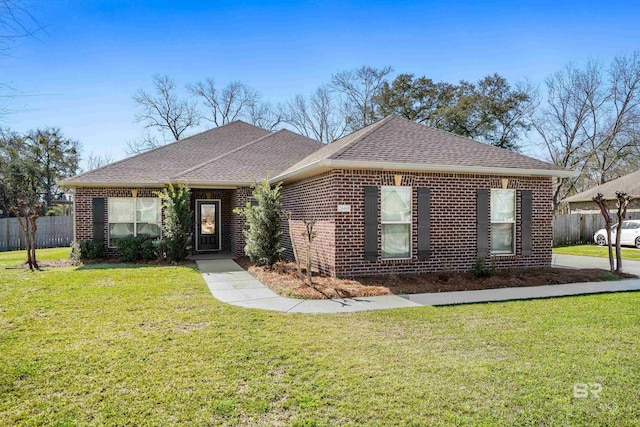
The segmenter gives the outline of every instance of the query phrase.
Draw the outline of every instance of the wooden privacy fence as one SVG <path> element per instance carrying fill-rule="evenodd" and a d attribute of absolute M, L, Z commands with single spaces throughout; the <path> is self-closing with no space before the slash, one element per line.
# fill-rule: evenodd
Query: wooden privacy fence
<path fill-rule="evenodd" d="M 570 244 L 593 243 L 593 235 L 600 229 L 605 227 L 604 219 L 600 213 L 580 214 L 574 213 L 565 215 L 554 215 L 553 222 L 553 245 L 559 245 Z M 627 212 L 627 219 L 640 219 L 640 212 Z M 617 221 L 615 214 L 615 209 L 611 213 L 614 225 Z"/>
<path fill-rule="evenodd" d="M 73 216 L 51 216 L 39 217 L 37 220 L 38 229 L 36 235 L 37 242 L 36 244 L 38 248 L 69 246 L 73 239 Z M 0 251 L 4 251 L 25 249 L 25 240 L 24 235 L 17 218 L 0 218 Z"/>

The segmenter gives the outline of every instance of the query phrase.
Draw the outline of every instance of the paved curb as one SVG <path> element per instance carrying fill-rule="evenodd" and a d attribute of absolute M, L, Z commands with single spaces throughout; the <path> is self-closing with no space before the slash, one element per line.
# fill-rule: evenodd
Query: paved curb
<path fill-rule="evenodd" d="M 339 313 L 430 306 L 436 306 L 548 298 L 617 292 L 640 291 L 640 279 L 632 279 L 620 281 L 576 283 L 570 284 L 451 292 L 412 294 L 399 296 L 395 295 L 341 299 L 319 300 L 297 299 L 284 297 L 274 292 L 243 269 L 232 260 L 196 260 L 197 264 L 210 291 L 214 297 L 225 303 L 243 307 L 290 313 Z"/>

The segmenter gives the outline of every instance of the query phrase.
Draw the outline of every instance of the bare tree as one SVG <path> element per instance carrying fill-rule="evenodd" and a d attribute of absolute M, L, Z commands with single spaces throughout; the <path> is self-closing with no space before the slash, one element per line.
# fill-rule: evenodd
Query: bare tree
<path fill-rule="evenodd" d="M 337 104 L 336 100 L 331 95 L 331 89 L 327 86 L 320 86 L 308 99 L 301 95 L 296 96 L 286 104 L 285 122 L 294 127 L 296 131 L 308 137 L 324 143 L 329 143 L 345 135 L 349 127 L 344 107 Z"/>
<path fill-rule="evenodd" d="M 607 68 L 597 61 L 589 61 L 583 69 L 570 65 L 546 80 L 548 92 L 546 103 L 532 123 L 542 139 L 551 161 L 560 166 L 579 171 L 576 177 L 563 179 L 555 190 L 554 205 L 572 193 L 583 190 L 593 185 L 599 185 L 623 175 L 636 165 L 640 142 L 640 54 L 637 52 L 627 57 L 616 57 Z"/>
<path fill-rule="evenodd" d="M 92 151 L 88 156 L 86 160 L 86 170 L 92 170 L 106 165 L 114 161 L 113 156 L 107 153 L 99 154 Z"/>
<path fill-rule="evenodd" d="M 209 110 L 209 115 L 201 116 L 206 120 L 213 122 L 217 127 L 245 117 L 251 108 L 256 108 L 261 97 L 259 92 L 238 81 L 230 83 L 220 91 L 216 87 L 213 78 L 208 78 L 203 81 L 197 82 L 196 84 L 187 86 L 190 93 L 195 96 L 200 98 L 205 107 Z"/>
<path fill-rule="evenodd" d="M 159 141 L 155 135 L 152 135 L 148 132 L 143 132 L 138 139 L 128 141 L 125 149 L 125 153 L 130 156 L 131 155 L 139 154 L 161 146 L 166 144 L 166 141 Z"/>
<path fill-rule="evenodd" d="M 610 267 L 610 271 L 613 272 L 614 270 L 614 262 L 612 246 L 611 238 L 611 234 L 612 220 L 605 200 L 602 193 L 598 193 L 592 200 L 597 203 L 600 209 L 602 215 L 605 221 L 605 227 L 607 234 L 608 251 Z"/>
<path fill-rule="evenodd" d="M 11 207 L 11 211 L 17 219 L 25 237 L 25 243 L 27 254 L 27 262 L 31 271 L 40 269 L 37 262 L 36 255 L 36 246 L 37 220 L 42 206 L 38 203 L 31 205 L 22 200 L 15 205 Z"/>
<path fill-rule="evenodd" d="M 591 160 L 589 165 L 593 170 L 596 179 L 596 183 L 601 184 L 621 176 L 616 173 L 617 167 L 627 159 L 638 154 L 638 149 L 640 141 L 640 54 L 636 52 L 628 57 L 618 57 L 614 58 L 606 73 L 600 68 L 594 70 L 602 85 L 602 92 L 598 98 L 600 102 L 590 107 L 592 126 L 590 133 Z"/>
<path fill-rule="evenodd" d="M 393 70 L 389 65 L 382 68 L 375 68 L 368 66 L 362 66 L 358 68 L 337 73 L 332 76 L 330 85 L 331 89 L 337 92 L 343 97 L 345 102 L 348 107 L 348 118 L 350 129 L 355 130 L 366 126 L 372 123 L 376 120 L 375 113 L 375 104 L 374 99 L 379 93 L 387 78 Z"/>
<path fill-rule="evenodd" d="M 592 126 L 594 108 L 601 103 L 599 89 L 600 82 L 595 78 L 592 69 L 581 70 L 569 64 L 562 70 L 549 77 L 546 81 L 547 91 L 547 99 L 539 113 L 532 121 L 534 128 L 540 136 L 550 160 L 555 164 L 564 168 L 576 170 L 578 174 L 574 177 L 560 179 L 554 191 L 553 197 L 554 207 L 558 206 L 559 201 L 576 191 L 579 180 L 584 176 L 584 165 L 590 155 L 589 144 L 589 130 Z"/>
<path fill-rule="evenodd" d="M 185 131 L 199 124 L 199 117 L 195 103 L 188 100 L 177 98 L 175 80 L 165 75 L 157 74 L 153 76 L 153 92 L 148 92 L 140 88 L 133 97 L 133 99 L 137 106 L 141 108 L 143 112 L 136 116 L 136 121 L 145 123 L 145 128 L 154 128 L 164 134 L 168 132 L 174 140 L 179 140 Z"/>
<path fill-rule="evenodd" d="M 245 117 L 249 123 L 267 130 L 272 131 L 276 130 L 285 120 L 286 114 L 283 107 L 279 105 L 275 107 L 271 104 L 267 102 L 261 102 L 250 106 L 249 106 L 245 115 Z"/>
<path fill-rule="evenodd" d="M 621 241 L 621 233 L 622 229 L 623 221 L 626 217 L 628 206 L 632 198 L 628 194 L 624 192 L 616 191 L 617 205 L 617 218 L 618 220 L 616 234 L 616 273 L 622 273 L 622 264 Z"/>

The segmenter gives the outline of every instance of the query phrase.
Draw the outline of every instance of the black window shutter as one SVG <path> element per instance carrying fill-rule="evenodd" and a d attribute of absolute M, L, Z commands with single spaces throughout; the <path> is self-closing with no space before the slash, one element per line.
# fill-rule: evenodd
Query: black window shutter
<path fill-rule="evenodd" d="M 428 259 L 430 256 L 430 188 L 420 187 L 417 189 L 418 199 L 418 259 Z"/>
<path fill-rule="evenodd" d="M 531 233 L 532 213 L 532 190 L 521 190 L 521 216 L 522 220 L 521 233 L 521 245 L 522 243 L 521 254 L 524 256 L 530 256 L 532 252 L 532 237 Z"/>
<path fill-rule="evenodd" d="M 93 220 L 93 240 L 105 240 L 104 232 L 105 214 L 104 216 L 105 198 L 92 198 Z"/>
<path fill-rule="evenodd" d="M 365 227 L 364 242 L 364 260 L 374 261 L 377 260 L 378 250 L 378 240 L 377 236 L 378 224 L 378 187 L 374 186 L 366 186 L 364 189 L 365 200 L 364 205 Z"/>
<path fill-rule="evenodd" d="M 489 189 L 478 189 L 477 192 L 477 258 L 486 258 L 489 254 Z"/>

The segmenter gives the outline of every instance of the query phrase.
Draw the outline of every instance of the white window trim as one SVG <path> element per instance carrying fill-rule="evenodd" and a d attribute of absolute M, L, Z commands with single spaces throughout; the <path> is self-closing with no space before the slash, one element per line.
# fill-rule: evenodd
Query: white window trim
<path fill-rule="evenodd" d="M 413 257 L 413 210 L 413 187 L 405 186 L 381 186 L 380 195 L 380 229 L 381 237 L 380 259 L 383 261 L 392 261 L 411 260 Z M 409 196 L 410 194 L 409 204 L 411 211 L 410 217 L 408 221 L 382 221 L 382 188 L 409 188 Z M 409 225 L 409 257 L 390 258 L 384 257 L 384 251 L 382 247 L 382 226 L 387 224 L 392 225 L 394 224 Z"/>
<path fill-rule="evenodd" d="M 136 218 L 137 202 L 138 199 L 158 199 L 160 198 L 152 197 L 107 197 L 107 213 L 109 214 L 110 205 L 110 201 L 115 199 L 120 200 L 133 200 L 134 204 L 134 211 L 133 218 L 134 232 L 133 236 L 137 236 L 137 228 L 138 222 Z M 111 222 L 110 219 L 111 215 L 108 215 L 107 225 L 108 243 L 108 248 L 117 249 L 117 246 L 112 246 L 111 241 L 111 233 L 109 225 L 112 224 L 116 224 L 119 222 Z M 162 205 L 160 202 L 160 239 L 162 238 Z"/>
<path fill-rule="evenodd" d="M 507 189 L 497 188 L 490 191 L 497 190 L 507 190 L 513 192 L 514 206 L 514 217 L 513 221 L 494 221 L 490 218 L 491 231 L 493 232 L 493 224 L 512 224 L 513 236 L 512 240 L 511 251 L 508 252 L 504 251 L 494 251 L 491 247 L 490 254 L 493 256 L 514 256 L 516 253 L 516 242 L 517 238 L 516 234 L 517 212 L 518 207 L 517 204 L 517 193 L 515 189 Z M 490 214 L 491 217 L 491 211 Z"/>

